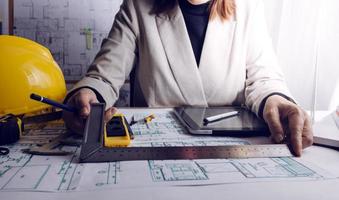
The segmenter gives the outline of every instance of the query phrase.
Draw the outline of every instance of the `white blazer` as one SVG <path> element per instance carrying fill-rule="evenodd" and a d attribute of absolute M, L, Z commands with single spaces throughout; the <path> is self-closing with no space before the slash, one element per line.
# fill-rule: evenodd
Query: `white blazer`
<path fill-rule="evenodd" d="M 178 4 L 172 12 L 158 15 L 150 14 L 153 0 L 125 0 L 116 17 L 108 38 L 104 40 L 103 45 L 85 77 L 73 88 L 71 92 L 82 87 L 89 87 L 97 91 L 104 99 L 108 107 L 113 106 L 119 95 L 119 90 L 136 63 L 137 69 L 137 74 L 145 100 L 150 107 L 164 107 L 188 105 L 195 106 L 209 106 L 240 105 L 244 104 L 257 114 L 261 102 L 266 96 L 274 92 L 278 92 L 291 97 L 278 64 L 267 29 L 264 14 L 264 8 L 261 0 L 236 0 L 236 14 L 231 20 L 224 22 L 217 18 L 209 22 L 203 47 L 200 64 L 198 68 L 182 14 Z"/>

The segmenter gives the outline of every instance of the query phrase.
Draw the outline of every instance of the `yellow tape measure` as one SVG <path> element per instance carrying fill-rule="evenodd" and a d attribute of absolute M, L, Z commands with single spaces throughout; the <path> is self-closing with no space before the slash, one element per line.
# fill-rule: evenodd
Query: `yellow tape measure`
<path fill-rule="evenodd" d="M 5 115 L 7 116 L 0 117 L 0 145 L 6 145 L 11 144 L 17 142 L 22 134 L 23 130 L 23 124 L 20 118 L 17 117 L 13 115 Z"/>
<path fill-rule="evenodd" d="M 131 140 L 132 132 L 123 114 L 115 114 L 111 120 L 104 126 L 104 146 L 107 147 L 126 147 L 130 144 Z"/>

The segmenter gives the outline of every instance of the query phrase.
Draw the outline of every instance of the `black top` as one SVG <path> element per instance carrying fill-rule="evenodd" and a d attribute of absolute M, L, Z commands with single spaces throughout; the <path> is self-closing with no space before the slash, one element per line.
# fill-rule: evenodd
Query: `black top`
<path fill-rule="evenodd" d="M 179 0 L 179 4 L 184 18 L 191 43 L 197 64 L 199 66 L 201 54 L 205 38 L 207 28 L 209 19 L 209 8 L 210 2 L 207 2 L 203 4 L 195 5 L 191 4 L 188 0 Z"/>

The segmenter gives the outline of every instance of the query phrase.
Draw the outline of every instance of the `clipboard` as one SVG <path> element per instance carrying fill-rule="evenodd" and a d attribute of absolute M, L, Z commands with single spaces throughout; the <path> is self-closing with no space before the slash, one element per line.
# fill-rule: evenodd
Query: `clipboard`
<path fill-rule="evenodd" d="M 195 135 L 205 135 L 228 136 L 240 137 L 263 136 L 269 136 L 270 134 L 267 124 L 261 119 L 257 117 L 254 113 L 247 109 L 243 107 L 235 107 L 209 107 L 208 108 L 202 107 L 178 107 L 174 109 L 176 115 L 179 120 L 186 128 L 190 134 Z M 208 124 L 204 123 L 205 118 L 217 115 L 224 113 L 232 112 L 233 111 L 238 111 L 239 114 L 231 117 L 222 119 Z"/>

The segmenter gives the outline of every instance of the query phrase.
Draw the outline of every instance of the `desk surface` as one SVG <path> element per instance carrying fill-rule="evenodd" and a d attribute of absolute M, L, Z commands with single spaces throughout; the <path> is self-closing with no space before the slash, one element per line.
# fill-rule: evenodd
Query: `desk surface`
<path fill-rule="evenodd" d="M 252 183 L 228 184 L 201 186 L 194 186 L 190 187 L 186 186 L 150 187 L 145 187 L 103 190 L 98 191 L 80 192 L 51 193 L 29 192 L 0 192 L 0 199 L 4 199 L 8 200 L 15 199 L 32 199 L 36 200 L 45 199 L 110 199 L 153 199 L 193 199 L 197 200 L 216 199 L 241 199 L 315 199 L 339 199 L 339 179 L 326 180 L 303 182 L 270 182 Z M 305 149 L 303 156 L 303 160 L 309 161 L 339 177 L 339 152 L 331 149 L 315 146 Z"/>

